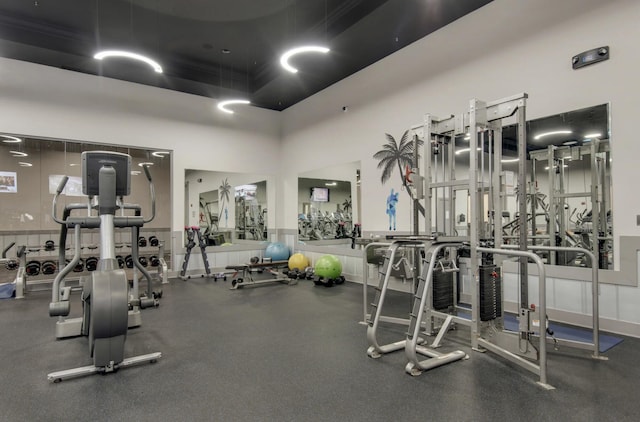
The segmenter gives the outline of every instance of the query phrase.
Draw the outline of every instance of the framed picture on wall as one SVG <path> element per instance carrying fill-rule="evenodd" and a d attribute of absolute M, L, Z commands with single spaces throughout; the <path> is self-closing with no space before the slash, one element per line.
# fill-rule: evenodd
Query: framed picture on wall
<path fill-rule="evenodd" d="M 15 172 L 0 171 L 0 193 L 17 193 L 17 173 Z"/>

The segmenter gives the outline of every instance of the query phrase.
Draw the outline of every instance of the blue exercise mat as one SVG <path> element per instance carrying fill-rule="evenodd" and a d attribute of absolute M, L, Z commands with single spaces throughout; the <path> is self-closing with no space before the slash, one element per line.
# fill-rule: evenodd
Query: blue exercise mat
<path fill-rule="evenodd" d="M 557 339 L 585 342 L 593 342 L 593 331 L 582 327 L 573 327 L 551 323 L 549 325 L 554 334 Z M 624 340 L 622 338 L 608 335 L 601 333 L 599 337 L 600 342 L 599 346 L 600 352 L 606 352 Z M 504 326 L 505 330 L 517 332 L 519 329 L 519 324 L 518 320 L 514 314 L 504 313 Z M 458 316 L 467 319 L 471 319 L 471 314 L 464 311 L 458 311 Z M 461 303 L 460 306 L 468 306 Z"/>
<path fill-rule="evenodd" d="M 0 299 L 2 299 L 11 298 L 15 296 L 15 283 L 3 283 L 1 284 L 0 285 Z"/>

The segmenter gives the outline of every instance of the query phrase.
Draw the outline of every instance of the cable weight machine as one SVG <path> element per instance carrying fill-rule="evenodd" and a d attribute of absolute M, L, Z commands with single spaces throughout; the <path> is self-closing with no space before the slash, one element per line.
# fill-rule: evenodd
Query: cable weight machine
<path fill-rule="evenodd" d="M 547 383 L 547 326 L 545 268 L 542 259 L 531 251 L 527 229 L 518 230 L 516 250 L 503 248 L 502 225 L 503 208 L 506 195 L 501 164 L 503 144 L 502 125 L 515 123 L 517 136 L 516 142 L 519 164 L 517 182 L 519 193 L 517 206 L 519 227 L 528 227 L 527 191 L 526 94 L 519 94 L 491 102 L 471 100 L 467 112 L 442 119 L 427 114 L 423 123 L 411 128 L 415 151 L 424 140 L 423 179 L 416 159 L 413 169 L 407 169 L 411 177 L 409 187 L 415 200 L 424 200 L 425 233 L 391 240 L 390 254 L 403 242 L 420 243 L 422 259 L 416 263 L 415 275 L 420 273 L 408 322 L 409 328 L 406 339 L 386 347 L 377 345 L 376 336 L 387 286 L 384 281 L 389 270 L 383 268 L 368 320 L 369 356 L 374 357 L 404 348 L 407 361 L 405 372 L 415 376 L 439 365 L 438 360 L 450 362 L 464 358 L 464 353 L 452 352 L 442 357 L 425 353 L 441 346 L 449 330 L 456 324 L 470 328 L 472 350 L 490 351 L 539 376 L 538 384 L 547 389 L 554 389 Z M 504 256 L 518 259 L 518 286 L 517 331 L 504 330 L 504 285 L 500 268 Z M 529 262 L 533 262 L 537 270 L 539 296 L 535 305 L 531 304 L 528 292 Z M 456 291 L 458 285 L 470 294 L 471 309 L 458 304 Z M 466 227 L 455 225 L 455 217 L 462 207 L 455 204 L 463 200 Z M 594 348 L 594 358 L 599 358 L 596 332 L 593 344 L 583 344 L 579 348 Z M 466 256 L 468 273 L 455 265 L 460 255 Z M 448 273 L 434 289 L 434 276 L 437 271 Z M 594 332 L 597 330 L 597 292 L 594 297 Z M 468 167 L 460 158 L 465 152 L 468 156 Z M 440 293 L 447 294 L 447 303 L 441 300 Z M 448 279 L 453 293 L 444 288 Z M 424 336 L 436 336 L 429 344 Z M 430 356 L 425 360 L 419 360 L 418 354 Z M 414 210 L 414 226 L 419 215 Z M 597 288 L 597 275 L 594 275 L 594 288 Z"/>

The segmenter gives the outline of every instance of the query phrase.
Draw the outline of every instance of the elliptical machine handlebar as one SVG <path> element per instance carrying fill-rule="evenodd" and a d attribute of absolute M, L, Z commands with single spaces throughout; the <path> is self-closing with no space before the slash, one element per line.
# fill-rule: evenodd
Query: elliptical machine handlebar
<path fill-rule="evenodd" d="M 59 183 L 58 188 L 57 186 L 56 192 L 58 195 L 61 194 L 65 187 L 67 182 L 68 182 L 68 176 L 64 175 Z"/>
<path fill-rule="evenodd" d="M 2 259 L 6 259 L 6 255 L 9 250 L 15 245 L 15 242 L 12 242 L 3 250 L 2 255 Z"/>
<path fill-rule="evenodd" d="M 56 214 L 57 206 L 57 201 L 60 195 L 63 191 L 68 181 L 68 176 L 63 176 L 56 190 L 56 193 L 53 199 L 53 207 L 52 216 L 53 220 L 59 224 L 65 224 L 64 221 L 59 219 Z"/>
<path fill-rule="evenodd" d="M 149 170 L 148 165 L 144 164 L 143 167 L 146 176 L 149 182 L 150 190 L 151 201 L 152 213 L 151 217 L 147 219 L 143 219 L 145 224 L 151 222 L 155 218 L 156 210 L 156 198 L 155 189 L 151 174 Z"/>

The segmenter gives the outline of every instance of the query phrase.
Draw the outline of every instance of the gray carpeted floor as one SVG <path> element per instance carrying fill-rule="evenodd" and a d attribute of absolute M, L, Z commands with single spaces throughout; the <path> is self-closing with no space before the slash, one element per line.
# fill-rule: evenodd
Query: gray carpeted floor
<path fill-rule="evenodd" d="M 231 291 L 229 282 L 198 280 L 174 280 L 166 287 L 160 308 L 143 311 L 143 326 L 129 331 L 126 347 L 128 356 L 161 350 L 163 357 L 155 364 L 130 368 L 105 376 L 96 375 L 51 385 L 45 376 L 50 372 L 90 364 L 86 337 L 56 341 L 53 335 L 55 319 L 48 317 L 49 292 L 31 292 L 26 300 L 0 300 L 0 317 L 2 394 L 0 420 L 9 421 L 389 421 L 445 420 L 450 421 L 547 421 L 635 421 L 640 419 L 640 366 L 637 362 L 640 339 L 628 339 L 608 352 L 609 362 L 591 361 L 586 351 L 561 351 L 549 355 L 549 382 L 558 389 L 548 392 L 535 385 L 535 377 L 489 353 L 470 352 L 467 329 L 461 328 L 446 347 L 468 351 L 470 359 L 441 367 L 415 378 L 404 374 L 404 356 L 401 351 L 374 361 L 366 356 L 367 343 L 362 318 L 361 286 L 349 283 L 332 288 L 317 287 L 305 280 L 296 286 L 272 285 Z M 400 295 L 391 295 L 390 306 L 398 311 L 408 309 L 408 300 Z M 390 326 L 383 336 L 390 341 L 402 338 L 403 328 Z M 74 297 L 73 313 L 80 313 L 78 298 Z"/>

